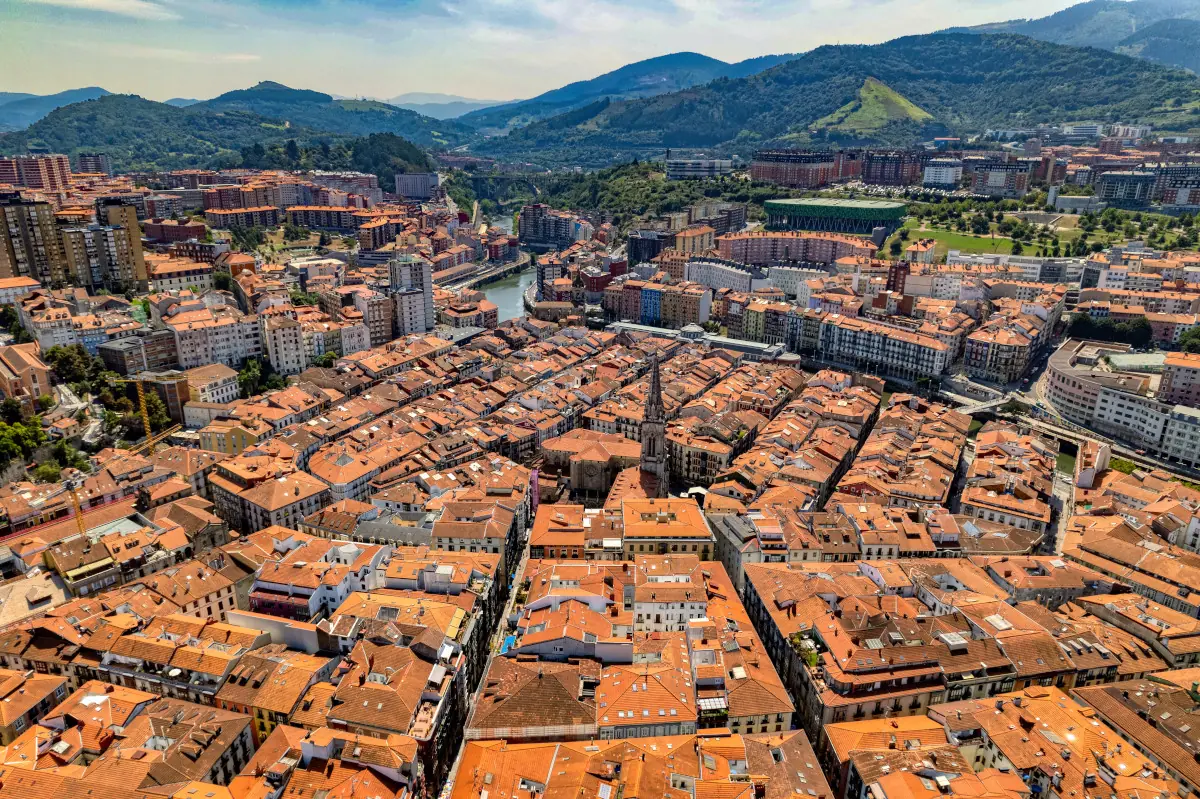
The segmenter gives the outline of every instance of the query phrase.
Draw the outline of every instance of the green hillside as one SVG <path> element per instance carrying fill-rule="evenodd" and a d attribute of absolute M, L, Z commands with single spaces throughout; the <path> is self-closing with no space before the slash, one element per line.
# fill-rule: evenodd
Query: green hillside
<path fill-rule="evenodd" d="M 1117 52 L 1142 58 L 1167 65 L 1181 66 L 1194 72 L 1200 72 L 1200 21 L 1187 19 L 1170 19 L 1157 22 L 1142 29 L 1123 40 L 1114 48 Z"/>
<path fill-rule="evenodd" d="M 74 156 L 80 152 L 101 150 L 108 153 L 118 171 L 240 166 L 270 169 L 353 169 L 377 174 L 386 190 L 391 190 L 396 172 L 429 171 L 435 167 L 426 153 L 411 142 L 392 133 L 376 133 L 357 138 L 295 126 L 244 111 L 212 111 L 190 107 L 180 108 L 130 95 L 112 95 L 58 109 L 24 131 L 0 135 L 0 153 L 19 153 L 34 145 Z"/>
<path fill-rule="evenodd" d="M 868 138 L 882 131 L 890 125 L 909 123 L 923 124 L 934 117 L 875 78 L 868 78 L 860 88 L 854 99 L 831 114 L 813 123 L 814 128 L 843 133 L 858 137 Z"/>
<path fill-rule="evenodd" d="M 237 111 L 253 113 L 265 117 L 282 120 L 291 125 L 357 136 L 379 133 L 393 133 L 425 146 L 444 147 L 456 145 L 472 134 L 471 130 L 454 121 L 433 119 L 408 110 L 371 100 L 335 99 L 330 95 L 315 91 L 294 89 L 274 82 L 262 82 L 248 89 L 231 91 L 210 100 L 189 106 L 190 110 L 220 112 Z"/>
<path fill-rule="evenodd" d="M 657 155 L 668 147 L 745 154 L 763 145 L 839 138 L 840 130 L 815 130 L 815 124 L 833 116 L 842 124 L 864 124 L 878 118 L 877 107 L 909 115 L 910 123 L 880 127 L 863 138 L 884 144 L 908 144 L 935 129 L 963 133 L 1042 122 L 1093 120 L 1149 121 L 1168 129 L 1187 129 L 1192 125 L 1191 104 L 1200 101 L 1200 81 L 1195 76 L 1118 54 L 1090 48 L 1072 48 L 1011 35 L 933 34 L 901 38 L 879 45 L 825 46 L 761 73 L 737 80 L 723 80 L 657 97 L 593 105 L 586 119 L 577 110 L 567 125 L 555 117 L 479 144 L 479 152 L 549 165 L 569 164 L 590 166 Z M 870 89 L 866 102 L 859 96 L 870 79 L 889 90 Z M 920 125 L 911 116 L 914 109 L 928 115 Z M 843 108 L 859 105 L 838 117 Z"/>
<path fill-rule="evenodd" d="M 1163 28 L 1162 23 L 1200 21 L 1200 0 L 1088 0 L 1042 18 L 991 23 L 969 28 L 955 28 L 947 32 L 988 33 L 1009 33 L 1023 35 L 1054 43 L 1108 49 L 1172 66 L 1194 69 L 1196 61 L 1194 53 L 1200 46 L 1200 30 L 1188 25 L 1168 25 Z"/>
<path fill-rule="evenodd" d="M 110 95 L 58 108 L 23 131 L 0 135 L 0 152 L 11 153 L 23 152 L 30 146 L 44 146 L 51 151 L 74 155 L 79 152 L 100 150 L 108 153 L 115 169 L 121 170 L 189 168 L 223 163 L 229 165 L 240 164 L 240 149 L 256 143 L 267 145 L 293 139 L 304 141 L 315 136 L 316 132 L 300 127 L 289 127 L 279 121 L 240 111 L 215 113 L 157 103 L 132 95 Z"/>

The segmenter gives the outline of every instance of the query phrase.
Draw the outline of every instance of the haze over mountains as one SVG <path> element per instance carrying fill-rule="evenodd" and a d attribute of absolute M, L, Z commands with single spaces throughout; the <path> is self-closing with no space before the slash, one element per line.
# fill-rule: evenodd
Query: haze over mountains
<path fill-rule="evenodd" d="M 1200 72 L 1200 25 L 1192 24 L 1200 21 L 1200 0 L 1088 0 L 1041 19 L 1005 21 L 966 28 L 951 28 L 947 32 L 986 33 L 1012 33 L 1059 44 L 1095 47 L 1116 51 L 1164 64 Z"/>
<path fill-rule="evenodd" d="M 476 99 L 450 94 L 419 92 L 411 92 L 393 97 L 384 101 L 389 104 L 437 119 L 450 119 L 459 117 L 471 112 L 516 101 Z"/>
<path fill-rule="evenodd" d="M 71 104 L 97 98 L 110 93 L 97 86 L 63 91 L 55 94 L 42 96 L 23 93 L 0 93 L 0 131 L 18 130 L 36 122 L 55 109 Z"/>

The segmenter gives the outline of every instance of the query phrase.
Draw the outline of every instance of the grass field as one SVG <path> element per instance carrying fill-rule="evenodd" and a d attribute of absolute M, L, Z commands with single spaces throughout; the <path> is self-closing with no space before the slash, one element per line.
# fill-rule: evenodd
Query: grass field
<path fill-rule="evenodd" d="M 905 121 L 921 123 L 933 118 L 930 114 L 884 84 L 873 78 L 867 78 L 854 100 L 813 124 L 816 129 L 826 128 L 832 130 L 859 135 L 867 135 L 881 130 L 891 123 Z"/>
<path fill-rule="evenodd" d="M 1072 475 L 1074 474 L 1076 461 L 1076 457 L 1065 453 L 1059 453 L 1057 457 L 1057 470 L 1062 473 Z"/>
<path fill-rule="evenodd" d="M 978 236 L 952 231 L 937 229 L 918 230 L 919 223 L 910 219 L 905 226 L 909 230 L 907 242 L 902 242 L 902 247 L 921 238 L 930 238 L 936 241 L 936 256 L 942 260 L 950 250 L 957 250 L 966 253 L 994 254 L 1011 252 L 1012 244 L 1010 239 L 999 236 L 995 238 Z M 891 238 L 880 249 L 881 256 L 890 257 Z"/>

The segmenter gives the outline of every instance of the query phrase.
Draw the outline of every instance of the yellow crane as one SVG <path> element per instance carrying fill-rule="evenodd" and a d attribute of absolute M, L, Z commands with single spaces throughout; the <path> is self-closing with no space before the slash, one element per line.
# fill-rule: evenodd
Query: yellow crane
<path fill-rule="evenodd" d="M 80 536 L 84 536 L 86 532 L 81 504 L 77 493 L 82 481 L 78 479 L 69 479 L 64 481 L 64 485 L 71 496 L 73 505 L 76 524 Z"/>
<path fill-rule="evenodd" d="M 147 439 L 137 447 L 130 451 L 139 453 L 143 450 L 149 455 L 153 455 L 155 445 L 181 429 L 180 425 L 173 426 L 167 430 L 161 432 L 156 436 L 151 435 L 151 428 L 146 401 L 146 395 L 145 380 L 141 378 L 114 378 L 111 382 L 135 385 L 137 391 L 140 415 L 143 422 L 143 428 Z"/>

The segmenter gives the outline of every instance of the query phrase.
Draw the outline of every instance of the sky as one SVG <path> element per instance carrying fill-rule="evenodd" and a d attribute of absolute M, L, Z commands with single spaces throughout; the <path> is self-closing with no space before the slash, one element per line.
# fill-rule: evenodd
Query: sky
<path fill-rule="evenodd" d="M 947 27 L 1047 15 L 1073 4 L 1071 0 L 0 0 L 0 91 L 44 94 L 91 85 L 161 101 L 178 97 L 204 99 L 265 80 L 342 95 L 386 98 L 409 92 L 442 92 L 487 100 L 527 97 L 640 60 L 672 52 L 695 51 L 730 62 L 767 54 L 802 52 L 823 44 L 872 43 Z"/>

